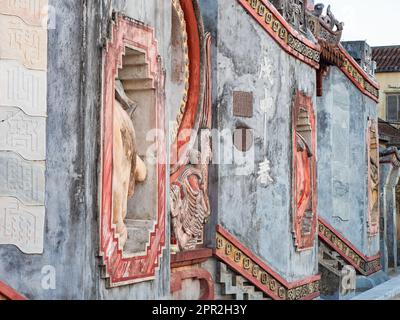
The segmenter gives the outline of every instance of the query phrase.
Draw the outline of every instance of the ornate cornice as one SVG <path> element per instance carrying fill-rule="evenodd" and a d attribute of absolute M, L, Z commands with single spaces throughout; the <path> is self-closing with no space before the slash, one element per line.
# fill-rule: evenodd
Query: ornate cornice
<path fill-rule="evenodd" d="M 275 300 L 310 300 L 319 296 L 319 288 L 320 276 L 315 276 L 297 282 L 289 283 L 276 273 L 229 233 L 220 226 L 217 226 L 216 243 L 215 255 L 233 270 L 241 275 L 245 278 L 260 290 Z"/>
<path fill-rule="evenodd" d="M 237 0 L 243 7 L 266 31 L 282 48 L 291 55 L 317 69 L 319 68 L 320 56 L 320 49 L 319 45 L 312 42 L 302 35 L 289 24 L 269 1 L 263 0 Z"/>
<path fill-rule="evenodd" d="M 242 6 L 287 53 L 319 70 L 322 62 L 321 57 L 329 57 L 333 64 L 337 66 L 353 83 L 361 92 L 376 102 L 379 102 L 379 86 L 375 81 L 371 80 L 367 74 L 338 42 L 340 38 L 339 34 L 329 30 L 323 25 L 314 27 L 314 32 L 320 44 L 315 44 L 297 31 L 285 20 L 274 6 L 268 0 L 237 0 Z M 327 53 L 327 46 L 321 45 L 321 41 L 329 42 L 331 45 Z M 317 17 L 314 23 L 320 23 Z M 330 35 L 334 38 L 329 37 L 326 35 Z"/>
<path fill-rule="evenodd" d="M 367 257 L 358 250 L 336 230 L 328 223 L 321 218 L 319 218 L 319 224 L 318 228 L 319 236 L 320 240 L 327 244 L 330 247 L 338 253 L 339 253 L 341 257 L 349 263 L 360 273 L 367 276 L 377 272 L 382 269 L 380 262 L 380 254 L 371 257 Z"/>

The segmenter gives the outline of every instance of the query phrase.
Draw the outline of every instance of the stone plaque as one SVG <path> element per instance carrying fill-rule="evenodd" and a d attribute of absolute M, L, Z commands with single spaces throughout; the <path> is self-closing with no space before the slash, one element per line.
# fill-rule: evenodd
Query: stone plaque
<path fill-rule="evenodd" d="M 41 27 L 29 26 L 19 17 L 4 15 L 0 15 L 0 43 L 2 44 L 0 52 L 0 58 L 13 60 L 18 59 L 27 69 L 46 70 L 47 66 L 47 30 Z"/>
<path fill-rule="evenodd" d="M 24 205 L 44 206 L 45 202 L 45 162 L 36 162 L 24 160 L 23 158 L 12 152 L 4 152 L 0 152 L 0 197 L 11 197 L 19 199 Z"/>
<path fill-rule="evenodd" d="M 26 24 L 34 26 L 40 26 L 45 23 L 47 17 L 48 0 L 0 0 L 0 14 L 15 16 L 19 16 Z"/>
<path fill-rule="evenodd" d="M 253 94 L 249 92 L 235 91 L 233 93 L 233 115 L 239 117 L 245 117 L 249 118 L 253 117 Z"/>
<path fill-rule="evenodd" d="M 0 244 L 11 244 L 17 246 L 22 251 L 29 254 L 39 254 L 43 253 L 43 236 L 44 228 L 45 206 L 24 206 L 21 202 L 14 198 L 0 198 Z"/>
<path fill-rule="evenodd" d="M 26 115 L 20 108 L 0 107 L 0 150 L 11 151 L 19 154 L 24 158 L 28 160 L 45 160 L 46 156 L 46 118 L 42 117 L 34 117 Z"/>
<path fill-rule="evenodd" d="M 46 82 L 47 75 L 46 71 L 29 70 L 23 67 L 22 64 L 16 61 L 8 60 L 0 60 L 0 106 L 15 107 L 19 107 L 27 114 L 33 116 L 46 116 L 46 112 L 47 86 Z"/>

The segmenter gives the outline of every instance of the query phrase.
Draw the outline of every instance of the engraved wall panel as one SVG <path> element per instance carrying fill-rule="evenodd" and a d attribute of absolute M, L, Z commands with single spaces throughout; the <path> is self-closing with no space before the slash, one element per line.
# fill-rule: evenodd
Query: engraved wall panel
<path fill-rule="evenodd" d="M 24 113 L 20 108 L 0 107 L 0 150 L 13 151 L 20 154 L 23 158 L 33 160 L 45 160 L 46 156 L 46 118 L 42 117 L 31 117 Z"/>
<path fill-rule="evenodd" d="M 0 53 L 0 58 L 13 60 L 17 58 L 26 68 L 40 70 L 45 70 L 47 63 L 47 30 L 41 27 L 30 26 L 25 23 L 20 17 L 4 15 L 0 14 L 0 42 L 2 46 Z"/>
<path fill-rule="evenodd" d="M 46 82 L 46 71 L 28 70 L 20 62 L 13 60 L 0 60 L 0 106 L 11 107 L 19 107 L 27 114 L 33 116 L 46 116 L 46 99 L 47 93 Z"/>
<path fill-rule="evenodd" d="M 0 244 L 12 244 L 16 246 L 26 253 L 41 253 L 43 250 L 44 213 L 45 209 L 44 206 L 24 206 L 21 202 L 14 198 L 0 198 Z"/>
<path fill-rule="evenodd" d="M 41 26 L 43 22 L 47 19 L 46 15 L 47 15 L 46 11 L 48 4 L 48 0 L 0 0 L 0 13 L 2 14 L 14 16 L 19 16 L 26 24 L 34 26 Z"/>
<path fill-rule="evenodd" d="M 45 211 L 46 124 L 47 106 L 47 29 L 41 26 L 46 22 L 48 0 L 0 0 L 0 157 L 0 245 L 14 245 L 27 254 L 43 254 Z"/>

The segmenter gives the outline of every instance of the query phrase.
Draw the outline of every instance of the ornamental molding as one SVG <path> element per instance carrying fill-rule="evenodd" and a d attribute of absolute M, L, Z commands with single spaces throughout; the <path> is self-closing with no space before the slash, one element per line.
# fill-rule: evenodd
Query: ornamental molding
<path fill-rule="evenodd" d="M 369 257 L 363 254 L 358 250 L 336 230 L 328 223 L 323 219 L 319 216 L 319 227 L 318 225 L 319 239 L 322 241 L 339 254 L 342 258 L 353 266 L 359 273 L 363 275 L 368 276 L 381 270 L 382 268 L 380 261 L 381 256 L 379 254 L 375 256 Z"/>
<path fill-rule="evenodd" d="M 276 273 L 236 239 L 230 233 L 220 226 L 217 226 L 215 256 L 229 266 L 233 270 L 241 275 L 258 288 L 274 300 L 312 300 L 320 295 L 319 291 L 320 277 L 319 275 L 314 276 L 297 282 L 289 283 Z"/>
<path fill-rule="evenodd" d="M 320 55 L 320 49 L 319 45 L 314 43 L 308 39 L 290 25 L 270 2 L 265 0 L 237 0 L 242 6 L 285 51 L 291 55 L 316 69 L 319 69 Z"/>
<path fill-rule="evenodd" d="M 165 246 L 166 236 L 165 232 L 166 220 L 166 157 L 165 142 L 161 137 L 157 144 L 155 172 L 156 177 L 155 181 L 156 199 L 154 227 L 149 232 L 149 241 L 145 247 L 145 252 L 134 254 L 126 254 L 121 245 L 113 219 L 113 121 L 116 96 L 116 87 L 115 80 L 119 69 L 123 67 L 123 57 L 126 52 L 127 48 L 135 50 L 145 55 L 146 63 L 149 67 L 148 76 L 155 93 L 154 111 L 156 115 L 155 129 L 165 131 L 164 82 L 164 74 L 153 29 L 133 20 L 121 15 L 115 15 L 115 20 L 112 27 L 111 38 L 106 45 L 104 52 L 103 94 L 102 115 L 102 143 L 100 183 L 101 187 L 100 224 L 100 255 L 102 259 L 103 278 L 107 279 L 107 287 L 114 287 L 152 280 L 155 278 L 156 271 L 159 267 L 159 259 Z"/>

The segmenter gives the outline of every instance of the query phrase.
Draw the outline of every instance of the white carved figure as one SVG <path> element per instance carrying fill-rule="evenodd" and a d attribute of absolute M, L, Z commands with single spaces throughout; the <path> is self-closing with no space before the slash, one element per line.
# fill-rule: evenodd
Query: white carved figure
<path fill-rule="evenodd" d="M 122 247 L 125 245 L 127 238 L 127 229 L 124 221 L 127 215 L 127 209 L 128 199 L 132 198 L 134 194 L 136 182 L 141 182 L 145 181 L 147 174 L 146 165 L 138 155 L 136 145 L 136 138 L 135 131 L 131 117 L 136 109 L 136 104 L 127 97 L 120 82 L 116 80 L 116 99 L 114 107 L 113 130 L 113 222 L 116 226 L 116 231 L 119 236 L 119 242 Z"/>

